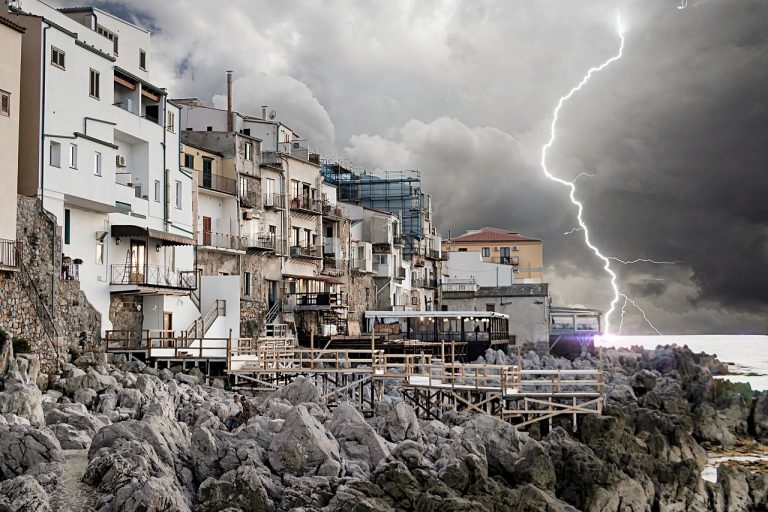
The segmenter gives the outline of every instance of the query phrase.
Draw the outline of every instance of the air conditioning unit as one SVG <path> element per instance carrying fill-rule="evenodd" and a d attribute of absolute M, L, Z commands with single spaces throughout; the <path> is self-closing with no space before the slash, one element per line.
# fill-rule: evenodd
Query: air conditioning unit
<path fill-rule="evenodd" d="M 297 246 L 291 246 L 290 249 L 290 256 L 293 257 L 301 256 L 302 254 L 301 247 Z"/>
<path fill-rule="evenodd" d="M 519 247 L 517 246 L 512 246 L 511 250 L 514 251 L 519 251 Z"/>
<path fill-rule="evenodd" d="M 125 156 L 121 155 L 116 155 L 116 166 L 118 167 L 122 167 L 122 168 L 126 167 L 126 161 Z"/>
<path fill-rule="evenodd" d="M 253 214 L 251 210 L 245 210 L 242 212 L 242 216 L 243 220 L 252 220 L 253 218 Z"/>
<path fill-rule="evenodd" d="M 498 252 L 500 250 L 499 246 L 495 246 L 493 249 L 494 251 Z"/>
<path fill-rule="evenodd" d="M 510 261 L 511 265 L 519 265 L 519 257 L 517 256 L 512 256 L 511 258 L 510 256 Z"/>

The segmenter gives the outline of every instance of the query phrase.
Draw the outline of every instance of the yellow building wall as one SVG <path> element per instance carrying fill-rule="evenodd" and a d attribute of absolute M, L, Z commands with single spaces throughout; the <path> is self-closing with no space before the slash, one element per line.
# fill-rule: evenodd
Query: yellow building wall
<path fill-rule="evenodd" d="M 10 94 L 10 110 L 9 115 L 0 114 L 0 179 L 3 185 L 0 189 L 0 239 L 16 240 L 16 218 L 18 167 L 20 104 L 21 47 L 22 37 L 21 33 L 0 23 L 0 90 L 5 94 Z"/>
<path fill-rule="evenodd" d="M 484 247 L 490 248 L 490 256 L 482 257 L 483 262 L 492 263 L 501 263 L 501 247 L 508 247 L 510 257 L 517 257 L 520 263 L 513 267 L 518 270 L 517 278 L 529 278 L 542 279 L 543 257 L 543 242 L 539 241 L 527 241 L 505 242 L 493 241 L 463 242 L 451 241 L 451 251 L 465 250 L 468 252 L 481 252 Z M 518 247 L 517 251 L 512 250 L 513 247 Z M 499 251 L 494 249 L 499 247 Z"/>

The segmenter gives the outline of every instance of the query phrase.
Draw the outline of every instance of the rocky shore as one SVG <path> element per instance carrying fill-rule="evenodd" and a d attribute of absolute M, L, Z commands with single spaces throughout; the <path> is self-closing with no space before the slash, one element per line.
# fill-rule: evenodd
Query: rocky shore
<path fill-rule="evenodd" d="M 0 350 L 0 511 L 64 510 L 137 511 L 470 511 L 721 511 L 764 510 L 768 505 L 768 474 L 732 465 L 720 465 L 715 483 L 700 478 L 710 450 L 726 450 L 763 440 L 768 428 L 768 398 L 762 393 L 753 403 L 750 390 L 711 377 L 723 367 L 715 358 L 677 347 L 604 351 L 607 393 L 603 416 L 582 416 L 577 432 L 571 432 L 570 417 L 555 422 L 550 432 L 544 423 L 525 433 L 494 417 L 448 413 L 441 422 L 420 420 L 393 387 L 391 396 L 378 404 L 374 417 L 364 418 L 351 404 L 339 404 L 329 411 L 312 382 L 301 379 L 267 396 L 250 398 L 257 411 L 247 423 L 230 432 L 224 426 L 232 393 L 201 384 L 200 376 L 155 370 L 138 362 L 107 364 L 105 358 L 88 354 L 63 367 L 61 374 L 45 379 L 34 356 L 12 354 L 8 342 Z M 528 368 L 588 368 L 598 364 L 593 357 L 572 361 L 528 353 L 521 363 Z M 484 358 L 490 362 L 514 361 L 514 357 L 489 351 Z"/>

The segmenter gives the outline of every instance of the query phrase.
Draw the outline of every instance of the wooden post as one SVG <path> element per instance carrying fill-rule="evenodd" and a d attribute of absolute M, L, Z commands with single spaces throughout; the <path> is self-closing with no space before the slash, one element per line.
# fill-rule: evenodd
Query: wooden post
<path fill-rule="evenodd" d="M 310 330 L 310 369 L 314 369 L 315 365 L 314 364 L 314 360 L 315 356 L 314 351 L 314 333 L 315 329 L 313 325 Z"/>

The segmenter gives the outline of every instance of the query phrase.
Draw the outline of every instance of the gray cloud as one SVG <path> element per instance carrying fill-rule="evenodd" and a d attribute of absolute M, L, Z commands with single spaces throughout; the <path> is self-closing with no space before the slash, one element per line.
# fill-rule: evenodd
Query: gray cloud
<path fill-rule="evenodd" d="M 184 2 L 137 0 L 102 3 L 103 8 L 129 14 L 153 28 L 153 78 L 179 96 L 198 96 L 209 102 L 224 92 L 224 70 L 235 69 L 237 108 L 255 110 L 268 103 L 284 122 L 312 140 L 316 148 L 329 155 L 338 155 L 363 168 L 421 168 L 442 231 L 456 233 L 470 227 L 494 224 L 544 238 L 548 277 L 558 303 L 606 307 L 611 297 L 600 263 L 583 245 L 581 232 L 563 236 L 576 222 L 564 189 L 544 179 L 537 165 L 554 103 L 592 67 L 616 51 L 615 15 L 620 10 L 628 31 L 625 57 L 600 74 L 562 111 L 558 142 L 551 152 L 550 167 L 559 175 L 570 178 L 585 170 L 595 176 L 578 180 L 593 238 L 607 253 L 627 260 L 639 257 L 681 261 L 673 267 L 617 266 L 621 282 L 663 332 L 764 332 L 768 289 L 768 173 L 768 108 L 764 91 L 768 89 L 768 3 L 758 0 L 690 0 L 688 9 L 678 10 L 676 1 L 623 0 L 508 2 L 497 0 L 405 0 L 390 2 L 304 2 L 230 1 L 217 10 L 201 0 Z M 625 327 L 633 332 L 648 332 L 637 312 L 628 310 Z"/>

